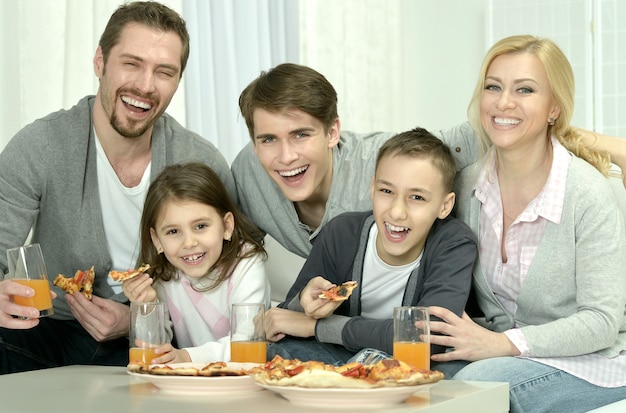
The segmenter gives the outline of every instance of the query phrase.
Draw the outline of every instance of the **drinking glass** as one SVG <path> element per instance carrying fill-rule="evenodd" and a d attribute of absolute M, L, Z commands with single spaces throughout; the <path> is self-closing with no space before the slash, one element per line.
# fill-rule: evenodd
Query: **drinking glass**
<path fill-rule="evenodd" d="M 404 306 L 394 308 L 393 329 L 394 333 L 393 350 L 393 355 L 395 359 L 403 361 L 416 368 L 426 370 L 430 370 L 430 340 L 429 309 L 426 307 Z"/>
<path fill-rule="evenodd" d="M 41 249 L 39 244 L 35 243 L 30 245 L 17 247 L 7 250 L 7 254 L 8 268 L 9 272 L 8 277 L 14 282 L 22 284 L 31 287 L 35 292 L 34 297 L 13 296 L 13 301 L 17 304 L 25 306 L 34 307 L 39 311 L 39 317 L 44 317 L 54 314 L 49 282 L 47 278 L 47 272 Z"/>
<path fill-rule="evenodd" d="M 146 364 L 150 364 L 152 360 L 158 356 L 155 352 L 156 348 L 161 346 L 167 342 L 165 324 L 163 303 L 159 302 L 138 302 L 130 304 L 129 359 L 130 362 L 140 362 Z"/>
<path fill-rule="evenodd" d="M 238 362 L 266 363 L 266 348 L 264 321 L 265 305 L 256 303 L 244 303 L 242 304 L 233 304 L 231 312 L 231 361 Z"/>

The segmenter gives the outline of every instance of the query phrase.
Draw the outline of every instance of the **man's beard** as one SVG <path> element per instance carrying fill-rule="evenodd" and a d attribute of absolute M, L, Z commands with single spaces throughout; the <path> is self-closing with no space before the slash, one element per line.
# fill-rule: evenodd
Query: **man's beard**
<path fill-rule="evenodd" d="M 151 127 L 152 127 L 156 119 L 151 119 L 145 122 L 143 125 L 139 122 L 130 121 L 128 126 L 124 126 L 119 120 L 114 110 L 112 114 L 111 113 L 110 123 L 113 128 L 117 133 L 126 138 L 135 138 L 141 136 Z"/>

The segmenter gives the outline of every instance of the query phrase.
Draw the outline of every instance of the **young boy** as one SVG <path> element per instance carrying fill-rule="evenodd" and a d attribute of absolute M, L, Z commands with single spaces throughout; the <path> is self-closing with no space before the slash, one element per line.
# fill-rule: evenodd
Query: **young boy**
<path fill-rule="evenodd" d="M 331 363 L 343 363 L 361 349 L 370 347 L 392 353 L 393 332 L 392 321 L 393 308 L 400 305 L 442 306 L 459 315 L 463 313 L 470 290 L 472 271 L 477 249 L 475 236 L 467 226 L 450 215 L 455 203 L 455 195 L 452 191 L 456 168 L 449 147 L 425 130 L 417 128 L 397 135 L 384 143 L 379 150 L 370 190 L 373 211 L 345 213 L 331 220 L 320 233 L 309 256 L 284 302 L 279 307 L 267 311 L 266 332 L 268 340 L 277 342 L 268 347 L 268 360 L 277 353 L 286 358 L 315 359 Z M 337 302 L 319 298 L 321 291 L 349 280 L 358 281 L 358 286 L 347 301 Z"/>

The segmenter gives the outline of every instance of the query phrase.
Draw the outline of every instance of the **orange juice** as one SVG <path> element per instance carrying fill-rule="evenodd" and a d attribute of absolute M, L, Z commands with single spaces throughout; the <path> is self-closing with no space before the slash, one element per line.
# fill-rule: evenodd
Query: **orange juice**
<path fill-rule="evenodd" d="M 129 349 L 129 362 L 136 361 L 141 362 L 145 364 L 150 364 L 152 360 L 159 356 L 155 352 L 155 348 L 138 348 L 134 347 Z"/>
<path fill-rule="evenodd" d="M 13 296 L 14 303 L 22 305 L 34 307 L 41 311 L 44 310 L 48 310 L 52 309 L 52 299 L 51 299 L 49 283 L 46 279 L 12 279 L 14 282 L 31 287 L 35 290 L 35 295 L 31 297 Z"/>
<path fill-rule="evenodd" d="M 266 363 L 266 341 L 231 341 L 231 361 L 236 362 L 243 362 Z"/>
<path fill-rule="evenodd" d="M 430 344 L 423 342 L 393 342 L 393 357 L 406 363 L 416 368 L 427 370 L 430 370 Z"/>

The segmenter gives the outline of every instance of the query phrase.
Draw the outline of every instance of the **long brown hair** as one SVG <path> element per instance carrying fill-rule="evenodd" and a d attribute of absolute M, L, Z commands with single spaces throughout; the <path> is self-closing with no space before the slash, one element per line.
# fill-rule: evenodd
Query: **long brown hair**
<path fill-rule="evenodd" d="M 214 282 L 203 290 L 209 290 L 217 287 L 225 280 L 229 278 L 240 259 L 262 254 L 264 260 L 268 257 L 264 248 L 261 234 L 257 227 L 238 210 L 217 174 L 207 165 L 197 162 L 170 165 L 165 168 L 150 185 L 145 202 L 140 225 L 141 247 L 139 263 L 147 263 L 151 265 L 150 273 L 155 280 L 169 281 L 175 278 L 176 269 L 163 254 L 158 254 L 152 242 L 150 229 L 156 227 L 156 221 L 167 202 L 174 200 L 194 201 L 213 207 L 223 217 L 230 211 L 234 217 L 234 230 L 230 241 L 224 240 L 222 252 L 218 260 L 210 269 L 207 275 L 217 270 L 218 275 Z"/>

